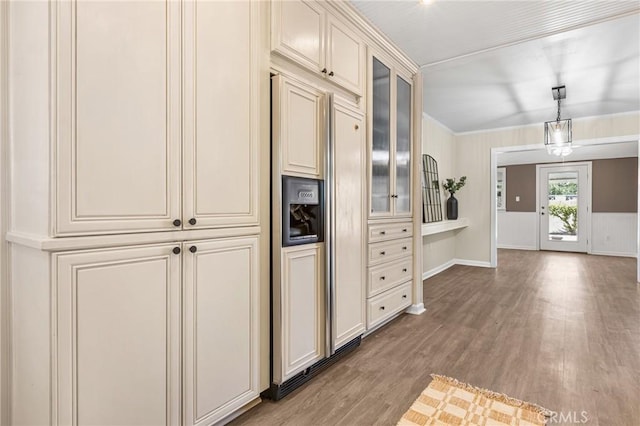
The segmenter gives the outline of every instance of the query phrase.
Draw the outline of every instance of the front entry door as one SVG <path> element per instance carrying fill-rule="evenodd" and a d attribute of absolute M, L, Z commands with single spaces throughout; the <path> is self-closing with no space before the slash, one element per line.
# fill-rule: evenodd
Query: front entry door
<path fill-rule="evenodd" d="M 540 207 L 539 211 L 540 225 L 540 249 L 545 250 L 579 252 L 587 252 L 589 235 L 589 216 L 590 192 L 588 175 L 589 167 L 586 163 L 582 165 L 539 166 L 539 175 Z"/>

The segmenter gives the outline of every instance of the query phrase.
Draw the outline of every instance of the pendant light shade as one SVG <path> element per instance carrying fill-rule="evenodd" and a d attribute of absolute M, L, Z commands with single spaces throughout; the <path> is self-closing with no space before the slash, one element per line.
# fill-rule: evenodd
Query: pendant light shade
<path fill-rule="evenodd" d="M 572 153 L 572 123 L 571 119 L 562 120 L 560 106 L 561 99 L 566 99 L 566 90 L 565 86 L 559 86 L 552 89 L 554 99 L 558 101 L 558 106 L 557 117 L 555 121 L 549 121 L 544 123 L 544 143 L 547 148 L 548 153 L 554 155 L 563 157 Z"/>

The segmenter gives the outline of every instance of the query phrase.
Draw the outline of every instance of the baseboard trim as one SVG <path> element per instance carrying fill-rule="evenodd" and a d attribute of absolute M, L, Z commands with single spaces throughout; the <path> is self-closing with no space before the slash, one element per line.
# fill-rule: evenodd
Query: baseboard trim
<path fill-rule="evenodd" d="M 454 259 L 455 264 L 460 265 L 466 266 L 481 267 L 488 268 L 492 268 L 491 264 L 490 262 L 473 260 L 461 259 Z"/>
<path fill-rule="evenodd" d="M 423 273 L 422 278 L 423 281 L 444 271 L 455 265 L 470 266 L 477 267 L 492 268 L 491 263 L 489 262 L 461 259 L 453 259 L 441 265 L 431 269 Z"/>
<path fill-rule="evenodd" d="M 597 251 L 593 251 L 589 254 L 593 255 L 610 256 L 620 257 L 624 257 L 637 258 L 637 257 L 636 253 L 620 252 L 615 252 Z"/>
<path fill-rule="evenodd" d="M 417 303 L 419 304 L 414 304 L 407 308 L 405 312 L 408 314 L 415 315 L 420 315 L 426 311 L 425 306 L 424 308 L 424 303 Z"/>
<path fill-rule="evenodd" d="M 423 273 L 422 278 L 422 280 L 425 280 L 455 265 L 455 259 L 453 259 L 443 264 L 429 270 Z"/>
<path fill-rule="evenodd" d="M 506 245 L 501 244 L 497 245 L 498 250 L 499 249 L 504 249 L 523 250 L 535 251 L 538 249 L 534 246 L 524 246 L 510 245 Z"/>

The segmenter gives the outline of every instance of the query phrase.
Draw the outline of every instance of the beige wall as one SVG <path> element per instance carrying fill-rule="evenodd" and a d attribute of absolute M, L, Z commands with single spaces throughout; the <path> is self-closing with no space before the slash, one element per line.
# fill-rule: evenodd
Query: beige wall
<path fill-rule="evenodd" d="M 451 131 L 436 121 L 423 115 L 422 125 L 423 140 L 423 153 L 429 154 L 437 161 L 440 181 L 448 177 L 457 176 L 455 167 L 456 151 L 455 137 Z M 454 259 L 456 250 L 455 237 L 455 231 L 450 231 L 444 233 L 423 237 L 423 272 L 429 271 Z M 446 218 L 446 198 L 443 190 L 441 194 L 443 218 Z"/>
<path fill-rule="evenodd" d="M 491 233 L 490 184 L 490 162 L 491 148 L 523 145 L 542 144 L 543 138 L 543 127 L 540 125 L 455 135 L 455 149 L 457 154 L 456 169 L 459 173 L 467 176 L 467 185 L 457 195 L 459 202 L 459 215 L 470 219 L 470 225 L 456 235 L 456 258 L 482 262 L 490 262 Z M 585 119 L 575 119 L 573 123 L 573 141 L 600 138 L 640 134 L 640 111 L 632 114 L 616 115 Z"/>

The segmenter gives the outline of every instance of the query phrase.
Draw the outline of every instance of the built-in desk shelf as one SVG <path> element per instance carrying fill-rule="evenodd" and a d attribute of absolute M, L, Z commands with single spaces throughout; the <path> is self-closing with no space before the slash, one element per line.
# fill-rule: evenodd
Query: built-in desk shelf
<path fill-rule="evenodd" d="M 422 236 L 427 236 L 464 228 L 468 226 L 469 222 L 468 218 L 459 218 L 456 220 L 448 220 L 426 224 L 422 224 Z"/>

